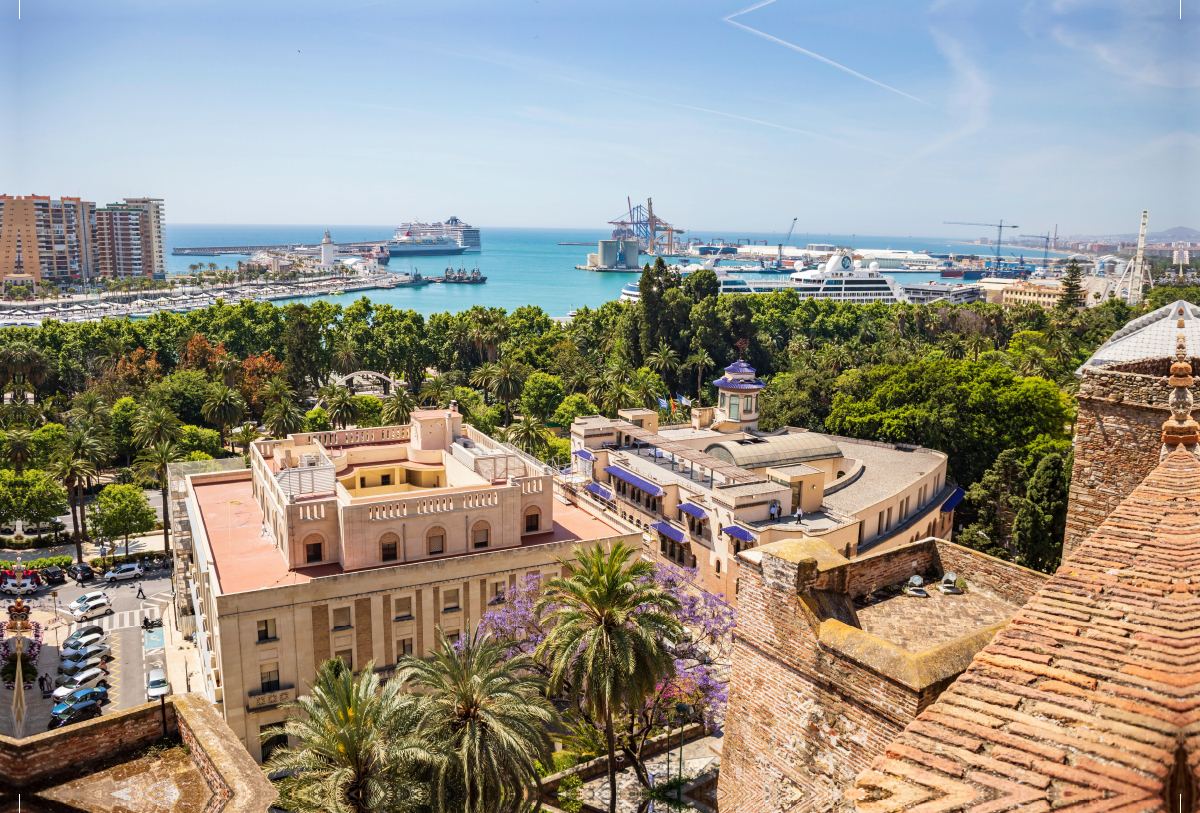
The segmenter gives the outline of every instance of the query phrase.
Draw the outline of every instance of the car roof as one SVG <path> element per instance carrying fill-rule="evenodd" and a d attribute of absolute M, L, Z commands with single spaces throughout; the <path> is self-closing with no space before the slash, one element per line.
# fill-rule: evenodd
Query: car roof
<path fill-rule="evenodd" d="M 152 669 L 149 674 L 149 680 L 161 679 L 165 679 L 165 670 L 161 669 Z"/>

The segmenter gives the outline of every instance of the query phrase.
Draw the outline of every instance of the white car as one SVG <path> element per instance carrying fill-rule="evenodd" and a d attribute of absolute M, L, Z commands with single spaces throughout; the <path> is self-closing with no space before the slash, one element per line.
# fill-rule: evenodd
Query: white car
<path fill-rule="evenodd" d="M 99 598 L 107 598 L 107 594 L 102 591 L 93 591 L 84 594 L 72 602 L 68 606 L 68 610 L 73 613 L 77 609 L 85 606 L 90 602 Z"/>
<path fill-rule="evenodd" d="M 104 577 L 110 584 L 120 580 L 125 580 L 135 578 L 140 578 L 144 575 L 140 564 L 132 563 L 128 563 L 119 566 L 105 573 Z"/>
<path fill-rule="evenodd" d="M 73 610 L 72 614 L 75 621 L 78 622 L 104 615 L 110 615 L 114 612 L 111 602 L 106 595 L 88 602 L 85 606 Z"/>
<path fill-rule="evenodd" d="M 98 687 L 109 688 L 108 673 L 98 668 L 91 668 L 72 677 L 61 683 L 54 691 L 52 696 L 55 703 L 61 703 L 68 696 L 79 689 Z"/>
<path fill-rule="evenodd" d="M 60 658 L 69 659 L 73 657 L 71 653 L 87 650 L 90 647 L 101 644 L 107 639 L 107 633 L 92 633 L 79 638 L 64 642 L 60 652 Z"/>
<path fill-rule="evenodd" d="M 36 591 L 37 587 L 30 578 L 21 580 L 10 578 L 4 580 L 0 587 L 0 592 L 10 595 L 28 595 L 32 594 Z"/>
<path fill-rule="evenodd" d="M 152 702 L 159 700 L 159 698 L 171 694 L 171 688 L 163 669 L 152 669 L 147 676 L 147 696 L 149 701 Z"/>

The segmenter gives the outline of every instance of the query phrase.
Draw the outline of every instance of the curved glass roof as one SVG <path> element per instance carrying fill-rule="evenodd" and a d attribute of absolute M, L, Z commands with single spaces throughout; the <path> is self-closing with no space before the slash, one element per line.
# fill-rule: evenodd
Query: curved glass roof
<path fill-rule="evenodd" d="M 756 469 L 771 466 L 789 465 L 814 460 L 843 456 L 842 451 L 832 439 L 819 433 L 803 432 L 765 438 L 750 442 L 728 440 L 712 444 L 705 449 L 705 453 L 717 459 L 748 469 Z"/>

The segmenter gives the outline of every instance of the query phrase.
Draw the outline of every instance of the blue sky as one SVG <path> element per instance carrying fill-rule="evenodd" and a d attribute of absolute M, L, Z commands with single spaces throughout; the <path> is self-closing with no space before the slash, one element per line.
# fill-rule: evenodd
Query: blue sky
<path fill-rule="evenodd" d="M 1200 2 L 1169 0 L 1036 0 L 998 3 L 979 0 L 713 2 L 709 0 L 489 0 L 289 2 L 29 0 L 4 0 L 0 30 L 0 193 L 78 195 L 101 202 L 134 195 L 164 196 L 173 222 L 381 224 L 456 214 L 478 225 L 599 227 L 633 201 L 653 196 L 657 212 L 685 228 L 778 231 L 797 216 L 801 232 L 976 236 L 977 229 L 942 226 L 942 220 L 1011 220 L 1032 231 L 1091 232 L 1135 231 L 1141 208 L 1151 209 L 1151 229 L 1200 224 L 1200 55 Z"/>

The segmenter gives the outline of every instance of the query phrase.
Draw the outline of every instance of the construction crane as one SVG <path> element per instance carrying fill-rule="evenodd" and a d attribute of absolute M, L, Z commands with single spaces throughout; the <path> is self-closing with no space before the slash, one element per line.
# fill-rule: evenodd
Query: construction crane
<path fill-rule="evenodd" d="M 944 224 L 955 225 L 962 225 L 983 226 L 997 228 L 998 232 L 998 236 L 996 246 L 996 256 L 997 270 L 999 270 L 1001 259 L 1001 254 L 1000 247 L 1002 243 L 1002 235 L 1004 229 L 1016 229 L 1020 227 L 1016 225 L 1005 225 L 1002 220 L 997 224 L 973 222 L 944 221 Z"/>
<path fill-rule="evenodd" d="M 652 199 L 648 199 L 645 207 L 641 206 L 633 207 L 630 201 L 627 197 L 627 214 L 608 223 L 617 227 L 613 232 L 613 239 L 637 239 L 641 253 L 653 255 L 669 255 L 675 252 L 675 235 L 682 235 L 684 231 L 674 227 L 653 213 Z"/>
<path fill-rule="evenodd" d="M 1038 239 L 1044 241 L 1044 249 L 1043 268 L 1044 270 L 1048 269 L 1048 255 L 1051 236 L 1048 231 L 1045 235 L 1034 235 L 1022 234 L 1021 237 Z"/>
<path fill-rule="evenodd" d="M 798 218 L 794 217 L 784 241 L 778 245 L 777 262 L 775 266 L 781 268 L 783 265 L 783 246 L 789 243 Z"/>
<path fill-rule="evenodd" d="M 1145 262 L 1144 252 L 1147 234 L 1148 218 L 1148 211 L 1144 210 L 1142 214 L 1136 254 L 1133 260 L 1126 268 L 1118 284 L 1118 289 L 1128 304 L 1136 304 L 1141 302 L 1143 285 L 1147 284 L 1153 288 L 1153 281 L 1149 268 Z"/>

